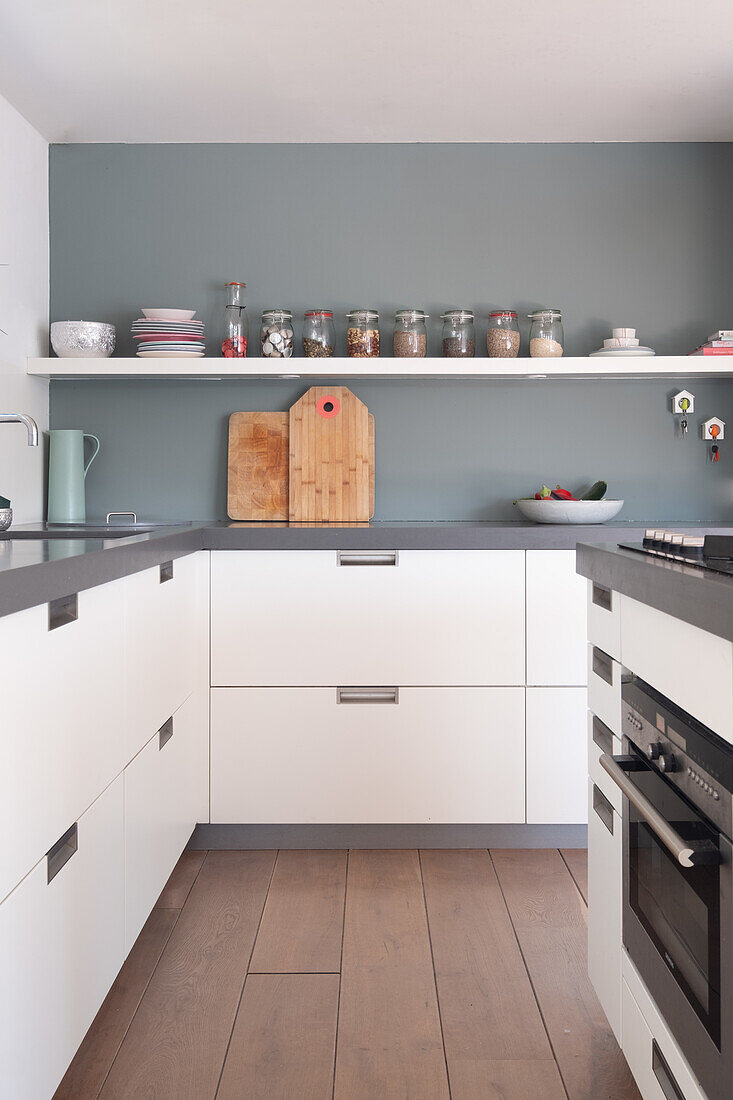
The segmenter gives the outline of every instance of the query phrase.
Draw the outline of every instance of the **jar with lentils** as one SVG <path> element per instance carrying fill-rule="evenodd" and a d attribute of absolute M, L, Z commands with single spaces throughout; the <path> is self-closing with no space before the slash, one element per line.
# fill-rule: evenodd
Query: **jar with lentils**
<path fill-rule="evenodd" d="M 441 316 L 443 322 L 442 337 L 442 351 L 443 357 L 474 357 L 475 352 L 474 314 L 471 310 L 457 309 L 445 311 Z"/>
<path fill-rule="evenodd" d="M 427 350 L 427 335 L 426 322 L 428 315 L 420 309 L 404 309 L 396 312 L 393 341 L 393 353 L 396 358 L 415 357 L 425 357 Z"/>
<path fill-rule="evenodd" d="M 489 357 L 505 357 L 512 358 L 518 356 L 520 345 L 520 336 L 516 312 L 509 310 L 497 310 L 490 312 L 487 333 L 487 352 Z"/>
<path fill-rule="evenodd" d="M 335 348 L 335 331 L 332 311 L 323 309 L 315 309 L 304 312 L 303 349 L 305 357 L 333 357 Z"/>
<path fill-rule="evenodd" d="M 378 357 L 380 352 L 379 316 L 378 311 L 370 309 L 355 309 L 347 313 L 348 326 L 347 331 L 347 356 L 352 357 Z"/>
<path fill-rule="evenodd" d="M 262 314 L 260 335 L 261 349 L 261 356 L 270 358 L 287 358 L 292 356 L 294 343 L 293 335 L 292 312 L 285 309 L 264 310 Z"/>
<path fill-rule="evenodd" d="M 532 323 L 530 334 L 530 357 L 559 357 L 563 355 L 564 340 L 561 311 L 553 308 L 547 308 L 534 311 L 528 316 Z"/>

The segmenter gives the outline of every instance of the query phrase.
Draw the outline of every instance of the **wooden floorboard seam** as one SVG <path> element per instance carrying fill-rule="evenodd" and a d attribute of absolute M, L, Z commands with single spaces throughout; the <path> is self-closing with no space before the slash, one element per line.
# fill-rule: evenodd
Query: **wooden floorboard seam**
<path fill-rule="evenodd" d="M 448 1088 L 449 1098 L 452 1096 L 450 1078 L 442 1015 L 433 947 L 431 928 L 423 874 L 422 857 L 422 850 L 418 848 L 418 862 L 427 927 L 435 990 L 442 1043 Z"/>
<path fill-rule="evenodd" d="M 256 932 L 253 938 L 246 969 L 233 1019 L 229 1037 L 219 1073 L 213 1100 L 217 1098 L 221 1085 L 223 1074 L 232 1040 L 239 1012 L 252 958 L 260 929 L 267 900 L 277 864 L 278 850 L 272 866 L 267 888 L 264 895 Z"/>
<path fill-rule="evenodd" d="M 343 969 L 343 955 L 345 928 L 346 921 L 345 921 L 348 890 L 348 877 L 349 869 L 350 849 L 346 849 L 346 868 L 341 928 L 341 948 L 339 970 L 339 983 L 337 1001 L 336 1024 L 336 1033 L 334 1047 L 334 1058 L 332 1084 L 331 1096 L 331 1100 L 335 1100 L 336 1069 L 338 1050 L 339 1018 L 340 1014 L 341 988 Z"/>
<path fill-rule="evenodd" d="M 502 897 L 522 960 L 542 1022 L 554 1062 L 557 1068 L 565 1095 L 567 1100 L 569 1100 L 569 1095 L 566 1083 L 562 1073 L 562 1069 L 559 1063 L 539 997 L 516 929 L 499 874 L 495 866 L 492 853 L 489 848 L 489 855 L 497 880 Z"/>

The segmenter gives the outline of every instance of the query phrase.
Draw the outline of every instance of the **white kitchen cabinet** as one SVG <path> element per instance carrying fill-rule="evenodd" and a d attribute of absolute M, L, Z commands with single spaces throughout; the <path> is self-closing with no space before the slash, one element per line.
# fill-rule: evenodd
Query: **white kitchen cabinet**
<path fill-rule="evenodd" d="M 144 571 L 127 578 L 127 655 L 130 716 L 127 733 L 127 760 L 136 753 L 195 689 L 208 682 L 206 654 L 202 651 L 202 639 L 206 639 L 207 578 L 209 553 L 199 552 Z"/>
<path fill-rule="evenodd" d="M 121 580 L 81 592 L 75 600 L 44 604 L 0 619 L 0 661 L 4 686 L 0 746 L 0 835 L 11 839 L 0 849 L 0 900 L 7 895 L 55 841 L 121 771 L 126 762 L 125 747 L 124 598 L 126 581 Z"/>
<path fill-rule="evenodd" d="M 733 643 L 622 595 L 621 600 L 621 635 L 622 657 L 624 665 L 726 740 L 733 743 Z"/>
<path fill-rule="evenodd" d="M 576 556 L 574 550 L 527 550 L 526 555 L 526 618 L 527 636 L 526 679 L 527 685 L 550 686 L 586 685 L 586 580 L 576 573 Z"/>
<path fill-rule="evenodd" d="M 616 1038 L 621 1041 L 621 1004 L 622 900 L 622 817 L 597 784 L 590 780 L 588 784 L 588 972 L 599 1000 Z"/>
<path fill-rule="evenodd" d="M 688 1100 L 707 1100 L 689 1065 L 679 1051 L 676 1043 L 638 976 L 630 973 L 631 965 L 626 959 L 622 987 L 622 1048 L 643 1100 L 673 1100 L 676 1096 Z"/>
<path fill-rule="evenodd" d="M 212 689 L 211 712 L 211 821 L 221 823 L 326 823 L 523 822 L 525 814 L 524 690 L 515 688 L 399 688 L 398 702 L 338 702 L 335 688 L 285 689 Z"/>
<path fill-rule="evenodd" d="M 622 703 L 621 689 L 622 683 L 622 666 L 597 646 L 588 645 L 588 708 L 603 721 L 616 737 L 622 737 L 622 723 L 621 719 Z"/>
<path fill-rule="evenodd" d="M 206 697 L 200 692 L 195 692 L 168 720 L 126 768 L 124 774 L 125 832 L 125 931 L 126 951 L 131 948 L 192 833 L 194 827 L 205 812 L 208 789 L 208 750 Z"/>
<path fill-rule="evenodd" d="M 522 685 L 525 677 L 525 584 L 523 551 L 405 551 L 362 555 L 332 551 L 216 552 L 212 558 L 211 595 L 211 650 L 212 686 L 336 686 L 340 684 L 434 686 L 463 686 Z"/>
<path fill-rule="evenodd" d="M 620 595 L 616 592 L 592 581 L 587 581 L 587 637 L 590 642 L 601 649 L 617 661 L 621 660 Z"/>
<path fill-rule="evenodd" d="M 587 820 L 587 701 L 585 688 L 528 688 L 526 692 L 526 778 L 527 822 L 533 824 L 582 823 Z"/>
<path fill-rule="evenodd" d="M 45 857 L 0 906 L 0 1059 L 2 1077 L 1 1094 L 11 1100 L 50 1100 L 57 1086 L 124 960 L 123 801 L 122 776 L 112 783 L 78 820 L 78 848 L 48 884 Z"/>
<path fill-rule="evenodd" d="M 612 734 L 611 730 L 599 719 L 589 711 L 587 716 L 588 730 L 588 773 L 591 779 L 599 788 L 618 814 L 621 815 L 623 806 L 623 796 L 620 789 L 610 776 L 600 764 L 600 756 L 604 753 L 611 756 L 619 755 L 623 752 L 621 739 Z"/>

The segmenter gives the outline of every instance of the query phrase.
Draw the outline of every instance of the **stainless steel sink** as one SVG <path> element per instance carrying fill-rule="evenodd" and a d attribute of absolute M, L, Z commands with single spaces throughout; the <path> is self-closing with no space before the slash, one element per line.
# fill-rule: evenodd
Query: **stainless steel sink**
<path fill-rule="evenodd" d="M 70 526 L 42 524 L 8 530 L 0 535 L 0 539 L 17 540 L 78 539 L 120 539 L 147 533 L 161 528 L 191 526 L 191 522 L 183 523 L 140 523 L 127 525 L 115 524 L 101 524 Z"/>

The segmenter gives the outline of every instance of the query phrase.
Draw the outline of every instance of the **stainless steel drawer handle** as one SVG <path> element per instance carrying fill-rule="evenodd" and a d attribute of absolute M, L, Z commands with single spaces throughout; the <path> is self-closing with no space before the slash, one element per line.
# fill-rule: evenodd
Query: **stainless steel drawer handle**
<path fill-rule="evenodd" d="M 655 1075 L 667 1100 L 685 1100 L 684 1096 L 672 1073 L 672 1072 L 655 1039 L 652 1039 L 652 1068 Z"/>
<path fill-rule="evenodd" d="M 613 806 L 605 796 L 598 786 L 594 783 L 592 801 L 594 811 L 603 824 L 612 836 L 614 835 L 614 815 Z"/>
<path fill-rule="evenodd" d="M 612 591 L 593 582 L 592 589 L 592 600 L 593 604 L 608 612 L 612 612 Z"/>
<path fill-rule="evenodd" d="M 399 563 L 399 556 L 398 551 L 394 551 L 375 553 L 370 553 L 343 551 L 337 552 L 337 566 L 397 566 Z"/>
<path fill-rule="evenodd" d="M 165 562 L 160 565 L 159 575 L 161 584 L 173 579 L 174 573 L 173 560 Z"/>
<path fill-rule="evenodd" d="M 613 686 L 613 660 L 607 654 L 597 647 L 593 647 L 592 656 L 592 664 L 593 672 L 606 682 L 608 685 Z"/>
<path fill-rule="evenodd" d="M 163 749 L 166 744 L 170 741 L 173 736 L 174 731 L 173 722 L 173 718 L 171 715 L 158 731 L 159 741 L 159 751 Z"/>
<path fill-rule="evenodd" d="M 661 842 L 683 867 L 691 868 L 702 862 L 719 862 L 719 852 L 705 852 L 703 858 L 685 841 L 637 787 L 613 757 L 607 754 L 602 754 L 599 759 L 600 764 L 640 814 L 645 822 Z"/>
<path fill-rule="evenodd" d="M 68 624 L 77 620 L 78 616 L 78 596 L 75 592 L 74 594 L 58 598 L 50 602 L 48 606 L 48 627 L 49 631 L 53 630 Z"/>
<path fill-rule="evenodd" d="M 78 826 L 75 822 L 52 847 L 47 853 L 46 857 L 47 863 L 47 884 L 49 884 L 69 861 L 78 849 Z"/>
<path fill-rule="evenodd" d="M 341 688 L 337 689 L 337 704 L 399 704 L 399 691 L 398 687 L 390 688 Z"/>
<path fill-rule="evenodd" d="M 600 748 L 602 752 L 612 756 L 613 752 L 613 735 L 611 731 L 597 716 L 593 715 L 592 722 L 592 735 L 594 743 Z"/>

